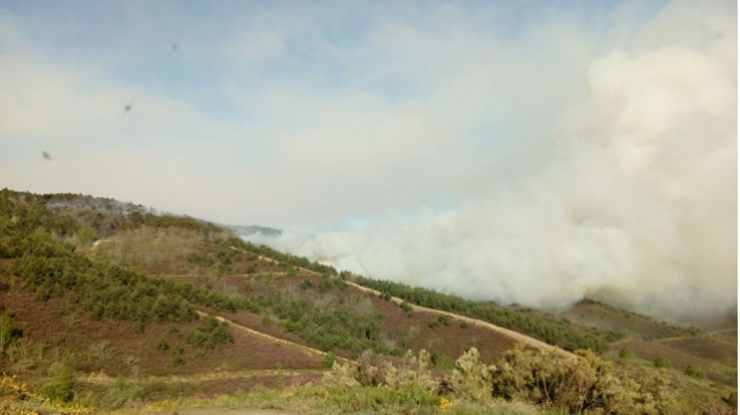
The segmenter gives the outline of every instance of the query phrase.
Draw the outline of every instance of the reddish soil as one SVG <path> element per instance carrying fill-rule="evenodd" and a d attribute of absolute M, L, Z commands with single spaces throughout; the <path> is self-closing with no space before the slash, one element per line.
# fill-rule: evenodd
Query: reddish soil
<path fill-rule="evenodd" d="M 330 292 L 346 299 L 352 296 L 363 296 L 371 299 L 374 309 L 383 315 L 382 330 L 389 342 L 399 348 L 403 349 L 407 348 L 417 352 L 423 348 L 433 353 L 444 354 L 454 359 L 472 347 L 478 348 L 484 361 L 494 362 L 517 343 L 507 336 L 489 329 L 471 324 L 461 328 L 461 322 L 452 320 L 449 326 L 439 322 L 439 316 L 432 313 L 416 311 L 409 314 L 395 304 L 364 292 L 349 285 L 345 290 L 334 289 Z M 322 278 L 314 274 L 300 273 L 292 277 L 281 275 L 225 276 L 209 282 L 204 279 L 192 278 L 191 282 L 198 285 L 210 285 L 222 292 L 238 292 L 250 297 L 263 296 L 268 297 L 275 296 L 286 290 L 293 290 L 303 296 L 319 295 L 318 286 Z M 285 331 L 276 323 L 265 325 L 263 317 L 257 314 L 246 312 L 219 314 L 236 323 L 286 340 L 320 349 L 318 345 L 308 343 L 296 335 Z M 305 280 L 310 280 L 314 287 L 303 291 L 298 287 Z M 338 349 L 337 354 L 350 359 L 351 353 Z M 432 322 L 438 322 L 437 327 L 429 327 Z"/>
<path fill-rule="evenodd" d="M 630 348 L 635 356 L 652 362 L 659 356 L 666 358 L 670 361 L 675 369 L 681 372 L 689 365 L 693 365 L 701 368 L 710 379 L 726 384 L 733 385 L 737 383 L 737 374 L 736 369 L 733 376 L 728 375 L 728 371 L 724 371 L 717 368 L 715 361 L 713 361 L 690 355 L 681 351 L 669 348 L 659 343 L 649 342 L 636 339 L 629 343 L 613 346 L 613 350 L 617 351 L 625 345 Z"/>
<path fill-rule="evenodd" d="M 709 360 L 714 360 L 735 366 L 737 365 L 737 345 L 726 341 L 717 339 L 710 337 L 689 337 L 680 340 L 660 342 L 662 346 L 683 352 L 690 355 Z"/>
<path fill-rule="evenodd" d="M 133 321 L 106 320 L 94 322 L 83 314 L 79 314 L 72 322 L 57 313 L 63 303 L 63 299 L 54 299 L 44 303 L 34 301 L 31 295 L 14 289 L 0 294 L 0 302 L 9 310 L 15 312 L 14 325 L 23 330 L 23 336 L 37 343 L 44 343 L 50 348 L 58 347 L 64 351 L 79 353 L 75 365 L 75 370 L 88 371 L 97 371 L 103 368 L 110 376 L 131 374 L 131 367 L 125 363 L 131 357 L 138 361 L 137 365 L 140 375 L 184 374 L 221 370 L 229 371 L 257 369 L 313 369 L 321 367 L 319 360 L 299 351 L 233 329 L 234 343 L 218 345 L 214 351 L 198 351 L 186 342 L 187 333 L 200 324 L 200 322 L 148 324 L 144 333 L 136 334 Z M 173 366 L 173 348 L 180 345 L 184 350 L 183 357 L 185 365 Z M 91 349 L 107 342 L 108 353 L 105 359 L 95 355 Z M 171 348 L 166 351 L 157 351 L 157 345 L 163 338 Z"/>
<path fill-rule="evenodd" d="M 634 336 L 658 339 L 670 337 L 685 336 L 686 332 L 665 322 L 654 320 L 627 312 L 621 312 L 615 309 L 605 307 L 597 303 L 578 303 L 563 315 L 575 323 L 590 325 L 607 329 L 619 328 L 634 333 Z"/>

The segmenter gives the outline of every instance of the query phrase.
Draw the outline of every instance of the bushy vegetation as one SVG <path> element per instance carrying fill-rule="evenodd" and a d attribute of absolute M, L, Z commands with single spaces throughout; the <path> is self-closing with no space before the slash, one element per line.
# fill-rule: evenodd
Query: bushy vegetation
<path fill-rule="evenodd" d="M 0 414 L 9 415 L 92 415 L 93 409 L 82 407 L 78 404 L 66 404 L 63 402 L 52 402 L 45 397 L 32 392 L 25 383 L 20 382 L 15 376 L 8 376 L 3 373 L 0 377 Z M 62 379 L 59 386 L 63 395 L 64 395 L 66 384 L 69 379 Z M 65 393 L 69 393 L 68 387 Z"/>
<path fill-rule="evenodd" d="M 706 377 L 706 376 L 702 370 L 697 367 L 693 365 L 688 365 L 685 369 L 684 374 L 688 376 L 701 379 Z"/>
<path fill-rule="evenodd" d="M 209 350 L 213 350 L 217 344 L 221 344 L 233 342 L 234 338 L 229 329 L 229 324 L 226 322 L 220 322 L 213 316 L 209 315 L 203 320 L 201 325 L 193 329 L 188 333 L 187 340 L 191 345 L 197 348 L 203 348 Z"/>
<path fill-rule="evenodd" d="M 37 301 L 47 301 L 54 297 L 65 298 L 65 304 L 61 312 L 66 313 L 81 309 L 94 320 L 109 318 L 124 320 L 134 320 L 142 324 L 149 322 L 173 322 L 190 321 L 198 317 L 192 303 L 219 310 L 232 311 L 251 309 L 251 304 L 245 299 L 237 299 L 175 280 L 149 276 L 100 261 L 93 261 L 75 251 L 75 246 L 64 242 L 44 229 L 53 228 L 56 218 L 40 201 L 29 204 L 21 203 L 13 199 L 10 192 L 5 190 L 0 192 L 0 257 L 13 260 L 9 270 L 13 283 L 34 294 Z"/>
<path fill-rule="evenodd" d="M 561 408 L 571 414 L 598 413 L 627 415 L 658 414 L 680 414 L 689 412 L 686 406 L 669 386 L 667 379 L 659 374 L 646 371 L 637 377 L 627 374 L 611 363 L 600 359 L 590 351 L 578 351 L 578 358 L 560 358 L 552 352 L 537 354 L 520 346 L 508 352 L 492 374 L 493 395 L 509 399 L 523 400 L 544 406 Z"/>
<path fill-rule="evenodd" d="M 670 387 L 667 380 L 659 374 L 645 372 L 635 378 L 606 361 L 600 359 L 591 351 L 580 351 L 577 357 L 564 357 L 553 352 L 541 353 L 526 349 L 521 345 L 507 353 L 503 359 L 494 365 L 485 364 L 476 349 L 472 348 L 458 359 L 451 374 L 436 376 L 429 370 L 430 356 L 422 350 L 417 357 L 409 353 L 400 364 L 395 364 L 366 352 L 355 362 L 334 365 L 333 370 L 325 375 L 324 383 L 327 387 L 347 389 L 372 386 L 399 391 L 409 387 L 421 387 L 425 392 L 446 394 L 462 401 L 474 401 L 489 402 L 497 400 L 525 402 L 545 408 L 557 409 L 562 414 L 580 414 L 591 413 L 629 415 L 671 415 L 689 413 L 689 408 Z"/>
<path fill-rule="evenodd" d="M 223 245 L 228 248 L 233 247 L 251 253 L 267 257 L 278 262 L 282 267 L 298 267 L 310 270 L 320 274 L 333 275 L 338 275 L 337 270 L 333 267 L 308 260 L 307 258 L 279 252 L 264 245 L 257 246 L 238 237 L 232 237 L 223 240 Z"/>
<path fill-rule="evenodd" d="M 336 348 L 348 350 L 355 356 L 368 349 L 380 353 L 395 355 L 400 355 L 402 351 L 388 346 L 382 339 L 381 330 L 381 320 L 384 316 L 373 308 L 371 301 L 363 296 L 352 296 L 347 299 L 336 295 L 326 294 L 313 298 L 299 295 L 294 291 L 287 289 L 274 297 L 266 297 L 260 296 L 252 300 L 254 304 L 261 308 L 262 313 L 276 316 L 280 321 L 280 325 L 288 331 L 296 334 L 306 341 L 320 346 L 323 350 L 330 351 Z M 301 285 L 301 289 L 310 289 L 305 280 Z"/>
<path fill-rule="evenodd" d="M 68 402 L 72 400 L 72 372 L 70 368 L 65 366 L 58 368 L 56 375 L 39 389 L 39 394 L 44 397 L 52 401 Z"/>
<path fill-rule="evenodd" d="M 653 365 L 657 368 L 663 368 L 668 369 L 673 368 L 673 366 L 669 359 L 666 358 L 662 356 L 657 356 L 659 357 L 656 357 L 653 363 Z"/>
<path fill-rule="evenodd" d="M 410 303 L 425 307 L 458 313 L 485 320 L 497 325 L 520 331 L 567 350 L 590 349 L 597 352 L 604 352 L 608 346 L 605 340 L 591 334 L 578 332 L 567 322 L 553 316 L 538 315 L 532 316 L 521 313 L 511 309 L 493 304 L 466 300 L 456 296 L 442 294 L 434 291 L 389 281 L 383 281 L 357 276 L 355 281 L 362 285 L 401 299 Z"/>

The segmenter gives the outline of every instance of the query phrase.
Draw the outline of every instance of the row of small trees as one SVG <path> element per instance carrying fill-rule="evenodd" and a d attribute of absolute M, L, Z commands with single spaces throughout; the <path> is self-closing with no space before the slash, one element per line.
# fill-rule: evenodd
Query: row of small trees
<path fill-rule="evenodd" d="M 414 304 L 425 307 L 455 312 L 482 319 L 498 325 L 526 333 L 567 350 L 589 349 L 598 352 L 605 351 L 608 347 L 607 341 L 589 333 L 582 333 L 571 327 L 570 323 L 554 316 L 544 314 L 530 315 L 490 303 L 486 303 L 467 300 L 457 296 L 443 294 L 430 290 L 389 281 L 376 280 L 355 275 L 356 282 L 362 285 L 379 291 L 385 295 L 397 297 Z"/>

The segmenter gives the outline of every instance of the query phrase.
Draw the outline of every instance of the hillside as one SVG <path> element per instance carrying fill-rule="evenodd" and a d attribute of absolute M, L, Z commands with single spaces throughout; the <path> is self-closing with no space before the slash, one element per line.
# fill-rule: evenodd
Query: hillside
<path fill-rule="evenodd" d="M 547 351 L 578 361 L 571 352 L 586 348 L 616 363 L 628 373 L 661 375 L 677 389 L 689 391 L 698 408 L 731 395 L 737 378 L 737 336 L 728 328 L 713 332 L 670 324 L 593 301 L 584 301 L 562 315 L 471 301 L 416 287 L 366 278 L 246 242 L 228 229 L 194 218 L 163 215 L 143 206 L 79 195 L 36 195 L 0 190 L 0 337 L 0 370 L 20 376 L 35 390 L 47 390 L 65 373 L 73 373 L 68 399 L 97 407 L 111 408 L 184 396 L 208 397 L 253 389 L 257 386 L 280 387 L 318 381 L 334 359 L 361 360 L 368 350 L 390 362 L 403 362 L 407 349 L 418 355 L 429 351 L 434 376 L 445 377 L 452 371 L 456 358 L 475 348 L 484 363 L 493 364 L 517 353 L 517 344 L 524 341 L 527 350 Z M 651 366 L 656 357 L 667 358 L 675 369 L 659 370 Z M 683 375 L 688 365 L 698 369 L 702 376 Z M 120 393 L 108 394 L 101 392 L 116 383 Z M 632 357 L 619 356 L 626 346 Z"/>

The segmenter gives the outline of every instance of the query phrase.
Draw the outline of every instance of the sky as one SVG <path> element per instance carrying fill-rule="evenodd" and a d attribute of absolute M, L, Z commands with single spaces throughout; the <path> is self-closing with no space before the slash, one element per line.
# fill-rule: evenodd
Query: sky
<path fill-rule="evenodd" d="M 276 247 L 362 273 L 422 285 L 470 297 L 559 308 L 586 296 L 609 297 L 654 314 L 711 313 L 737 306 L 737 3 L 730 1 L 408 1 L 392 2 L 0 1 L 0 187 L 37 192 L 70 192 L 103 196 L 222 223 L 269 226 L 287 230 Z M 666 285 L 680 287 L 661 301 Z"/>

